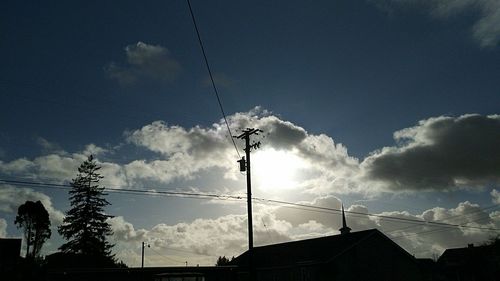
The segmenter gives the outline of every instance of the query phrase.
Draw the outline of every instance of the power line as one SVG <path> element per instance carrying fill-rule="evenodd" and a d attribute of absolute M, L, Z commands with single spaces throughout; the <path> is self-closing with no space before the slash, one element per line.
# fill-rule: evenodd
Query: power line
<path fill-rule="evenodd" d="M 200 256 L 214 257 L 214 255 L 207 254 L 203 253 L 200 253 L 192 251 L 182 250 L 174 248 L 168 247 L 161 247 L 169 250 L 170 250 L 179 252 L 184 253 L 194 254 Z"/>
<path fill-rule="evenodd" d="M 172 261 L 177 263 L 184 264 L 185 262 L 174 259 L 166 256 L 158 252 L 151 247 L 148 249 L 150 249 L 158 255 L 164 258 Z"/>
<path fill-rule="evenodd" d="M 421 220 L 405 218 L 395 217 L 384 215 L 380 215 L 376 214 L 366 213 L 351 211 L 345 211 L 345 213 L 363 216 L 376 217 L 383 219 L 402 221 L 423 224 L 440 226 L 447 227 L 458 227 L 480 229 L 485 230 L 489 230 L 500 231 L 500 229 L 496 228 L 490 228 L 470 226 L 467 225 L 453 224 L 441 222 L 437 222 Z M 257 200 L 264 201 L 281 204 L 309 208 L 311 208 L 339 213 L 342 211 L 339 209 L 325 207 L 313 206 L 305 204 L 288 202 L 279 200 L 266 199 L 260 198 L 254 198 L 252 199 Z"/>
<path fill-rule="evenodd" d="M 159 195 L 173 197 L 193 198 L 206 199 L 235 200 L 239 200 L 244 199 L 240 196 L 230 195 L 222 195 L 216 194 L 195 192 L 175 191 L 143 190 L 145 189 L 118 188 L 113 188 L 105 187 L 105 191 L 117 193 L 126 193 L 138 195 L 149 195 L 154 196 Z M 67 184 L 46 183 L 26 181 L 0 179 L 0 183 L 24 186 L 37 187 L 59 189 L 66 190 L 73 187 L 71 185 Z"/>
<path fill-rule="evenodd" d="M 481 208 L 478 210 L 473 211 L 465 214 L 461 214 L 448 217 L 437 221 L 443 222 L 446 220 L 452 220 L 457 219 L 462 217 L 466 217 L 470 215 L 473 215 L 477 213 L 483 212 L 490 209 L 500 207 L 500 205 L 499 204 L 496 204 Z M 417 227 L 420 225 L 413 225 L 403 228 L 395 229 L 388 232 L 389 234 L 392 233 L 399 231 L 406 230 Z M 473 222 L 477 222 L 479 219 L 474 220 L 470 221 L 467 223 Z M 486 218 L 481 218 L 480 220 L 482 220 Z"/>
<path fill-rule="evenodd" d="M 107 188 L 106 186 L 105 191 L 121 193 L 128 193 L 132 195 L 147 195 L 154 196 L 158 195 L 162 196 L 186 198 L 230 200 L 237 201 L 241 201 L 244 197 L 231 195 L 224 195 L 209 193 L 189 192 L 179 191 L 163 191 L 123 188 Z M 436 227 L 455 228 L 467 228 L 494 231 L 500 231 L 500 228 L 484 227 L 474 226 L 459 224 L 454 224 L 441 222 L 420 220 L 368 213 L 357 212 L 353 211 L 345 211 L 345 213 L 353 215 L 360 218 L 376 217 L 385 220 L 398 221 L 404 223 L 416 224 Z M 340 209 L 316 206 L 300 203 L 296 203 L 279 200 L 267 199 L 263 198 L 253 197 L 252 200 L 262 204 L 272 203 L 307 211 L 327 213 L 341 213 Z M 3 183 L 15 185 L 48 188 L 63 189 L 67 190 L 72 185 L 62 184 L 46 183 L 14 180 L 0 179 L 0 183 Z"/>
<path fill-rule="evenodd" d="M 450 229 L 443 227 L 439 227 L 438 229 L 428 230 L 412 233 L 400 235 L 398 236 L 393 236 L 390 238 L 395 239 L 399 239 L 407 237 L 427 235 L 429 234 L 441 232 L 450 230 Z M 490 218 L 489 214 L 487 217 L 483 217 L 475 220 L 469 221 L 468 223 L 481 221 L 487 218 Z M 500 216 L 500 215 L 496 215 L 492 217 Z"/>
<path fill-rule="evenodd" d="M 235 142 L 232 136 L 233 136 L 223 108 L 221 100 L 215 83 L 209 63 L 206 54 L 202 40 L 200 34 L 196 21 L 191 5 L 190 0 L 186 0 L 189 8 L 190 13 L 193 23 L 197 36 L 198 40 L 203 56 L 206 67 L 209 75 L 214 92 L 218 102 L 219 107 L 226 125 L 231 140 L 239 158 L 241 158 L 239 151 Z"/>

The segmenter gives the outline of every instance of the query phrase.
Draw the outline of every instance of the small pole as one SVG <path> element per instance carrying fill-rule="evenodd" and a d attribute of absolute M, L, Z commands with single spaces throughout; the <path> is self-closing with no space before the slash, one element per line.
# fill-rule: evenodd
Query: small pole
<path fill-rule="evenodd" d="M 142 253 L 141 258 L 142 256 L 141 263 L 141 268 L 144 268 L 144 254 L 145 246 L 145 242 L 142 242 Z"/>

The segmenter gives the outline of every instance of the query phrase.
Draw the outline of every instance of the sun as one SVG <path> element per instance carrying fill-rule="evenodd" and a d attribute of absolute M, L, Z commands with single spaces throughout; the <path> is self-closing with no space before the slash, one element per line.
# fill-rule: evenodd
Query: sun
<path fill-rule="evenodd" d="M 299 181 L 300 171 L 306 167 L 306 163 L 294 153 L 290 151 L 286 151 L 270 149 L 257 150 L 252 156 L 251 162 L 252 174 L 252 179 L 256 187 L 261 190 L 272 193 L 293 189 L 298 187 Z"/>

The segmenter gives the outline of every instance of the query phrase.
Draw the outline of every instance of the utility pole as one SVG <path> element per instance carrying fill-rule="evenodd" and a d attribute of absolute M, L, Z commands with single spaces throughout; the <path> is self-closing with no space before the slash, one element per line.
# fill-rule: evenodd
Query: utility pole
<path fill-rule="evenodd" d="M 142 253 L 141 258 L 142 256 L 141 261 L 141 268 L 144 268 L 144 252 L 146 244 L 145 242 L 142 242 Z M 150 247 L 149 243 L 148 245 L 147 243 L 147 247 Z"/>
<path fill-rule="evenodd" d="M 246 162 L 244 157 L 238 161 L 240 164 L 240 171 L 246 171 L 247 189 L 247 202 L 248 220 L 249 250 L 253 250 L 253 230 L 252 211 L 251 194 L 252 196 L 251 189 L 251 176 L 250 155 L 251 149 L 256 149 L 260 147 L 260 142 L 250 144 L 250 136 L 255 134 L 256 135 L 263 130 L 251 128 L 248 128 L 243 131 L 243 133 L 236 137 L 236 138 L 245 140 L 245 148 L 244 150 L 246 154 Z"/>
<path fill-rule="evenodd" d="M 244 156 L 238 161 L 240 165 L 240 171 L 246 171 L 247 191 L 247 200 L 248 222 L 248 236 L 249 258 L 249 268 L 250 280 L 253 281 L 255 276 L 253 268 L 253 229 L 252 208 L 251 177 L 250 153 L 252 149 L 258 149 L 260 146 L 260 141 L 252 144 L 250 142 L 250 135 L 257 135 L 263 130 L 251 128 L 247 128 L 238 136 L 236 138 L 245 140 L 245 149 L 246 161 Z"/>

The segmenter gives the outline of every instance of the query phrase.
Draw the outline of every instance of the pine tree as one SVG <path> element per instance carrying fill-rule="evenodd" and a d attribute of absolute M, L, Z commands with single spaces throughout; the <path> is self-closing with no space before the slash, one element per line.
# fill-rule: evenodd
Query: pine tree
<path fill-rule="evenodd" d="M 72 190 L 69 191 L 71 208 L 66 214 L 62 225 L 58 228 L 58 232 L 68 241 L 59 248 L 62 252 L 107 258 L 113 261 L 113 256 L 111 252 L 113 245 L 108 242 L 106 237 L 113 234 L 110 225 L 107 221 L 108 216 L 104 212 L 104 207 L 111 204 L 105 198 L 104 187 L 99 187 L 99 182 L 103 177 L 97 172 L 102 168 L 96 164 L 92 154 L 85 160 L 78 169 L 77 177 L 71 181 Z"/>

